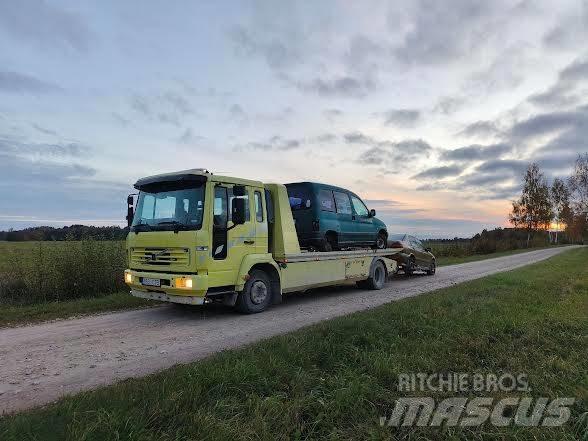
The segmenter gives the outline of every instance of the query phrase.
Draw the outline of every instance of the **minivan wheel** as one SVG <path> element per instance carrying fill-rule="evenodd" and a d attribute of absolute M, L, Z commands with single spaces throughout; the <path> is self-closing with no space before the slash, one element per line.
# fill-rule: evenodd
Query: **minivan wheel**
<path fill-rule="evenodd" d="M 322 244 L 321 251 L 328 252 L 333 251 L 337 249 L 336 238 L 333 234 L 326 234 Z"/>
<path fill-rule="evenodd" d="M 387 248 L 387 237 L 386 235 L 382 233 L 378 233 L 375 245 L 376 249 L 383 249 Z"/>

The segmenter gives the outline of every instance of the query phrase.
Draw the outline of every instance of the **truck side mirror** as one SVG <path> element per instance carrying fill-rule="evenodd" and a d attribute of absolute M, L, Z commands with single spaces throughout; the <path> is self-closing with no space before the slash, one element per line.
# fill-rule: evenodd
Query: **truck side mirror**
<path fill-rule="evenodd" d="M 134 201 L 132 193 L 131 195 L 128 195 L 127 200 L 127 213 L 126 218 L 127 222 L 127 226 L 130 227 L 133 221 L 134 214 L 133 203 Z"/>
<path fill-rule="evenodd" d="M 375 209 L 371 209 L 369 213 L 370 217 L 375 217 L 376 215 L 376 213 Z"/>
<path fill-rule="evenodd" d="M 235 225 L 240 225 L 245 223 L 245 203 L 248 201 L 244 198 L 236 198 L 232 200 L 231 212 L 231 216 L 232 220 Z"/>

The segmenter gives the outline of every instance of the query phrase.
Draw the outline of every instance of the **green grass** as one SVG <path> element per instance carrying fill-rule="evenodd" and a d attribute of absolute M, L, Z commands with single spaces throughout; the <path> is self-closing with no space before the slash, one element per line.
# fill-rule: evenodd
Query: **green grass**
<path fill-rule="evenodd" d="M 237 350 L 226 351 L 199 362 L 176 367 L 141 379 L 127 380 L 115 385 L 65 398 L 47 407 L 0 419 L 0 440 L 78 440 L 129 439 L 133 440 L 224 439 L 230 440 L 327 439 L 544 440 L 553 439 L 570 440 L 588 436 L 577 420 L 581 413 L 588 411 L 588 248 L 569 251 L 546 261 L 511 272 L 500 274 L 325 322 Z M 534 397 L 576 397 L 568 425 L 557 429 L 489 426 L 468 429 L 390 428 L 378 426 L 379 417 L 390 414 L 395 398 L 407 394 L 397 392 L 397 374 L 417 372 L 526 373 Z"/>
<path fill-rule="evenodd" d="M 31 305 L 21 306 L 0 305 L 0 328 L 3 327 L 28 324 L 56 319 L 61 319 L 101 312 L 115 311 L 125 309 L 153 306 L 159 303 L 133 297 L 127 292 L 121 292 L 98 297 L 72 300 L 60 302 L 50 302 Z"/>
<path fill-rule="evenodd" d="M 457 257 L 453 256 L 440 256 L 436 258 L 438 266 L 445 266 L 478 261 L 483 260 L 506 256 L 514 255 L 523 253 L 533 251 L 549 248 L 554 248 L 554 245 L 549 247 L 539 247 L 535 248 L 521 249 L 498 252 L 487 254 L 481 254 Z"/>

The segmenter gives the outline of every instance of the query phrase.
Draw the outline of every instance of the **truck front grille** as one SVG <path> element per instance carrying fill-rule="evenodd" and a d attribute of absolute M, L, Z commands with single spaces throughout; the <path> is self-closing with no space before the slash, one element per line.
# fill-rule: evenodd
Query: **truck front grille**
<path fill-rule="evenodd" d="M 189 265 L 190 253 L 188 248 L 132 248 L 130 259 L 132 264 L 161 266 L 180 265 Z"/>

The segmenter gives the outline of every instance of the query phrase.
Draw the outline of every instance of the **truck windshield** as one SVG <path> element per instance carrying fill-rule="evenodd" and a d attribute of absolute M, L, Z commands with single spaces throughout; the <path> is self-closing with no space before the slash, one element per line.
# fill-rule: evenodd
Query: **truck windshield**
<path fill-rule="evenodd" d="M 161 191 L 157 191 L 157 188 L 149 188 L 149 191 L 140 191 L 131 230 L 136 231 L 165 230 L 197 230 L 201 228 L 202 224 L 204 204 L 204 186 L 174 189 L 167 186 Z"/>

